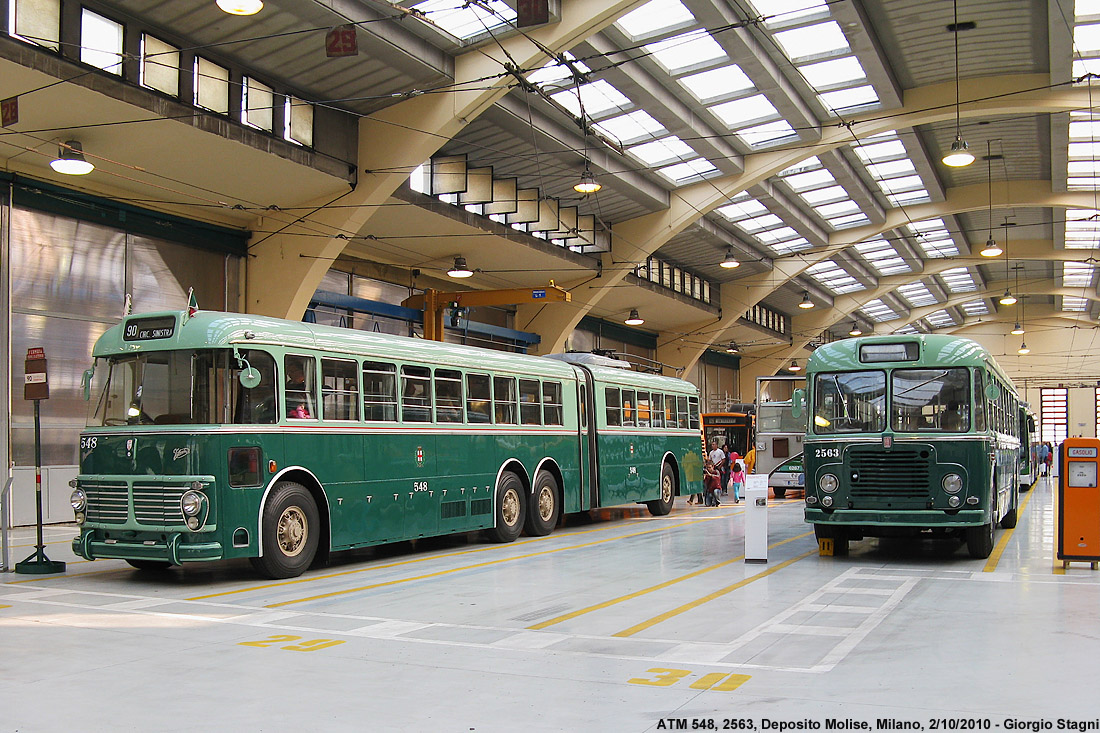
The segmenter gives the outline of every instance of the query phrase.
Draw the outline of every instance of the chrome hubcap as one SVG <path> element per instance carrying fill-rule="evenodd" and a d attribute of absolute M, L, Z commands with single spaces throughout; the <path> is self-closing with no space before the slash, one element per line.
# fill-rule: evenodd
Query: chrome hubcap
<path fill-rule="evenodd" d="M 277 542 L 284 555 L 290 557 L 296 556 L 304 549 L 308 535 L 308 526 L 305 514 L 300 507 L 292 506 L 285 509 L 279 519 L 276 535 Z"/>
<path fill-rule="evenodd" d="M 671 501 L 673 496 L 673 484 L 672 477 L 666 473 L 662 475 L 661 496 L 662 501 L 666 503 Z"/>
<path fill-rule="evenodd" d="M 538 509 L 540 517 L 544 522 L 548 522 L 552 517 L 554 509 L 554 498 L 553 491 L 548 487 L 543 487 L 540 492 L 538 499 Z"/>
<path fill-rule="evenodd" d="M 506 525 L 513 526 L 519 521 L 519 509 L 520 503 L 518 493 L 513 489 L 508 489 L 502 498 L 502 508 L 501 506 L 502 517 Z"/>

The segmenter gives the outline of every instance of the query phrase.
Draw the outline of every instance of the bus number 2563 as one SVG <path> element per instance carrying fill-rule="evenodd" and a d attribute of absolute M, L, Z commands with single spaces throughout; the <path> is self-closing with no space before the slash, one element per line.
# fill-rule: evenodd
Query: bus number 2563
<path fill-rule="evenodd" d="M 840 454 L 840 449 L 836 447 L 832 448 L 815 448 L 815 458 L 839 458 Z"/>

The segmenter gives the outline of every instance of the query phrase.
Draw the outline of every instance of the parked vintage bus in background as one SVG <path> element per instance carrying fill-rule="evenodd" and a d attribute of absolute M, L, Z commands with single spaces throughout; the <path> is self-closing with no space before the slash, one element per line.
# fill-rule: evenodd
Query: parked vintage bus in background
<path fill-rule="evenodd" d="M 753 405 L 747 404 L 728 405 L 726 411 L 701 414 L 704 443 L 708 451 L 712 443 L 717 441 L 719 445 L 729 445 L 731 452 L 736 452 L 743 457 L 752 445 L 752 441 L 755 433 L 755 410 Z"/>
<path fill-rule="evenodd" d="M 669 513 L 675 496 L 702 490 L 698 390 L 686 381 L 616 367 L 626 363 L 584 354 L 546 358 L 247 315 L 188 311 L 130 316 L 104 334 L 94 346 L 95 367 L 85 375 L 91 417 L 80 439 L 80 469 L 71 498 L 80 529 L 72 547 L 84 559 L 121 558 L 142 569 L 160 569 L 185 562 L 248 557 L 262 575 L 279 578 L 296 576 L 329 552 L 406 539 L 485 529 L 496 542 L 552 532 L 561 514 L 641 501 L 655 516 Z"/>
<path fill-rule="evenodd" d="M 805 387 L 805 377 L 797 375 L 758 378 L 756 384 L 757 418 L 755 444 L 757 450 L 755 472 L 769 475 L 769 485 L 776 498 L 784 498 L 788 490 L 802 491 L 804 485 L 805 475 L 802 469 L 803 442 L 806 431 L 806 417 L 804 413 L 793 409 L 793 396 L 795 391 Z"/>
<path fill-rule="evenodd" d="M 1020 474 L 1019 479 L 1021 491 L 1030 489 L 1038 479 L 1039 475 L 1038 447 L 1040 443 L 1038 439 L 1037 426 L 1035 415 L 1027 403 L 1020 403 L 1020 426 L 1019 433 L 1021 442 L 1020 449 Z"/>
<path fill-rule="evenodd" d="M 910 336 L 884 336 L 847 339 L 820 347 L 810 357 L 807 368 L 809 427 L 805 442 L 806 520 L 814 525 L 816 537 L 833 539 L 836 552 L 846 552 L 849 540 L 870 536 L 956 536 L 964 538 L 971 557 L 987 558 L 993 550 L 995 527 L 1010 528 L 1016 526 L 1021 442 L 1019 400 L 1010 380 L 985 349 L 970 339 L 934 334 Z"/>

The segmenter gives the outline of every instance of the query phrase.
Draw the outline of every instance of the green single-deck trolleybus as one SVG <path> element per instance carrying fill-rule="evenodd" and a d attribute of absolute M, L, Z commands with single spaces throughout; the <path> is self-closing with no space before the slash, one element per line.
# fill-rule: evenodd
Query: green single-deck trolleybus
<path fill-rule="evenodd" d="M 72 545 L 81 558 L 123 558 L 139 569 L 161 569 L 186 562 L 246 557 L 267 577 L 294 577 L 330 552 L 400 540 L 485 529 L 496 542 L 551 532 L 562 513 L 642 501 L 655 516 L 669 513 L 676 494 L 701 491 L 700 431 L 697 389 L 686 381 L 609 366 L 625 363 L 584 354 L 545 358 L 248 315 L 189 311 L 128 316 L 94 345 L 95 366 L 85 374 L 90 419 L 80 438 L 80 469 L 71 498 L 80 530 Z"/>
<path fill-rule="evenodd" d="M 806 520 L 813 524 L 818 539 L 833 539 L 836 552 L 846 553 L 849 540 L 870 536 L 956 536 L 964 538 L 971 557 L 987 558 L 993 549 L 995 527 L 1012 528 L 1016 523 L 1019 488 L 1020 418 L 1018 396 L 1008 377 L 984 348 L 970 339 L 934 334 L 909 336 L 882 336 L 847 339 L 817 348 L 807 363 L 807 381 L 809 416 L 804 455 L 806 474 Z"/>

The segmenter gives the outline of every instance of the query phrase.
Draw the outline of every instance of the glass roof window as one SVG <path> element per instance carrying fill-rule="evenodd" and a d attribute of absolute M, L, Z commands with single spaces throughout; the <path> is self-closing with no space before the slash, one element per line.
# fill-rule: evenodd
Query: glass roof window
<path fill-rule="evenodd" d="M 975 316 L 988 315 L 990 312 L 987 303 L 983 300 L 976 300 L 974 301 L 970 301 L 961 305 L 960 308 L 967 316 Z"/>
<path fill-rule="evenodd" d="M 926 320 L 932 328 L 944 328 L 953 326 L 957 324 L 954 318 L 945 310 L 938 310 L 927 316 Z"/>
<path fill-rule="evenodd" d="M 768 211 L 764 205 L 746 193 L 743 193 L 731 199 L 729 204 L 719 207 L 717 211 L 729 220 L 735 222 L 762 214 Z"/>
<path fill-rule="evenodd" d="M 669 136 L 658 140 L 629 148 L 627 152 L 648 166 L 658 166 L 676 162 L 680 162 L 697 157 L 697 153 L 691 147 L 675 136 Z"/>
<path fill-rule="evenodd" d="M 909 323 L 911 324 L 906 324 L 893 331 L 894 334 L 903 335 L 913 335 L 921 333 L 915 324 Z"/>
<path fill-rule="evenodd" d="M 779 120 L 736 131 L 735 135 L 746 144 L 752 147 L 761 147 L 783 141 L 798 136 L 790 124 L 784 120 Z"/>
<path fill-rule="evenodd" d="M 1073 312 L 1086 312 L 1089 307 L 1089 302 L 1086 298 L 1071 296 L 1062 296 L 1062 311 Z"/>
<path fill-rule="evenodd" d="M 812 189 L 828 185 L 836 185 L 836 181 L 830 172 L 822 167 L 818 169 L 784 176 L 780 174 L 785 182 L 796 192 L 800 193 Z"/>
<path fill-rule="evenodd" d="M 764 18 L 766 27 L 780 26 L 811 17 L 821 15 L 828 15 L 828 4 L 826 0 L 755 0 L 752 4 L 758 15 Z"/>
<path fill-rule="evenodd" d="M 808 60 L 825 55 L 850 51 L 849 45 L 838 23 L 834 21 L 828 22 L 781 31 L 774 33 L 773 37 L 791 61 Z"/>
<path fill-rule="evenodd" d="M 1090 112 L 1070 112 L 1069 132 L 1070 150 L 1067 184 L 1068 190 L 1100 190 L 1100 160 L 1092 156 L 1082 158 L 1080 153 L 1087 151 L 1095 154 L 1100 146 L 1100 119 L 1094 119 Z"/>
<path fill-rule="evenodd" d="M 1073 78 L 1079 78 L 1089 74 L 1100 74 L 1100 58 L 1087 58 L 1083 59 L 1075 59 L 1072 64 L 1072 69 L 1071 73 Z M 1078 83 L 1083 84 L 1088 84 L 1087 80 Z"/>
<path fill-rule="evenodd" d="M 784 226 L 775 229 L 771 229 L 755 233 L 756 239 L 765 244 L 772 245 L 791 240 L 799 236 L 796 230 L 788 226 Z"/>
<path fill-rule="evenodd" d="M 809 241 L 800 235 L 783 241 L 773 242 L 768 245 L 772 252 L 778 256 L 783 256 L 807 249 L 811 248 Z"/>
<path fill-rule="evenodd" d="M 909 159 L 902 159 L 878 163 L 871 163 L 866 166 L 869 173 L 876 179 L 894 177 L 901 175 L 912 175 L 916 173 L 914 165 Z"/>
<path fill-rule="evenodd" d="M 830 186 L 825 188 L 810 190 L 800 194 L 803 199 L 812 206 L 816 205 L 841 201 L 847 199 L 848 195 L 845 189 L 839 186 Z"/>
<path fill-rule="evenodd" d="M 872 86 L 868 85 L 861 86 L 822 93 L 818 95 L 819 99 L 826 108 L 833 112 L 838 112 L 876 104 L 880 101 L 876 92 Z"/>
<path fill-rule="evenodd" d="M 1067 209 L 1066 213 L 1065 230 L 1065 248 L 1070 249 L 1097 249 L 1100 245 L 1100 212 L 1093 210 Z"/>
<path fill-rule="evenodd" d="M 1091 265 L 1083 263 L 1073 262 L 1063 262 L 1063 287 L 1090 287 L 1093 283 L 1095 268 Z"/>
<path fill-rule="evenodd" d="M 899 274 L 909 272 L 911 268 L 898 253 L 894 247 L 885 238 L 876 238 L 854 244 L 855 250 L 881 275 Z"/>
<path fill-rule="evenodd" d="M 1076 19 L 1080 19 L 1087 17 L 1100 15 L 1100 0 L 1076 0 L 1075 4 L 1075 15 Z"/>
<path fill-rule="evenodd" d="M 634 105 L 630 99 L 608 82 L 602 79 L 581 86 L 577 88 L 566 89 L 553 94 L 551 98 L 575 116 L 580 117 L 582 101 L 585 114 L 590 117 L 599 116 L 611 110 L 618 110 L 625 111 Z M 580 97 L 578 102 L 578 92 Z"/>
<path fill-rule="evenodd" d="M 753 96 L 738 99 L 713 106 L 708 108 L 731 129 L 750 125 L 755 122 L 779 116 L 778 111 L 764 95 L 758 94 Z"/>
<path fill-rule="evenodd" d="M 882 322 L 898 318 L 899 314 L 889 307 L 880 299 L 874 299 L 864 304 L 860 311 L 867 317 L 876 322 Z"/>
<path fill-rule="evenodd" d="M 842 294 L 864 290 L 867 288 L 832 260 L 828 260 L 814 264 L 805 271 L 818 282 L 834 294 Z"/>
<path fill-rule="evenodd" d="M 866 82 L 866 74 L 858 59 L 852 55 L 842 58 L 804 65 L 798 68 L 799 74 L 816 90 L 820 92 L 848 86 L 855 82 Z"/>
<path fill-rule="evenodd" d="M 858 157 L 865 162 L 879 162 L 908 156 L 904 145 L 900 139 L 895 139 L 869 144 L 855 143 L 851 145 Z"/>
<path fill-rule="evenodd" d="M 911 222 L 907 227 L 916 239 L 920 247 L 928 257 L 938 258 L 958 256 L 959 251 L 945 225 L 941 219 L 929 219 L 923 221 Z"/>
<path fill-rule="evenodd" d="M 869 219 L 864 213 L 861 212 L 838 217 L 826 219 L 827 223 L 833 228 L 838 230 L 870 223 Z"/>
<path fill-rule="evenodd" d="M 483 0 L 478 4 L 469 3 L 456 7 L 454 0 L 428 0 L 412 7 L 424 13 L 427 19 L 453 36 L 463 40 L 467 40 L 505 26 L 510 26 L 517 18 L 517 11 L 501 0 Z M 486 5 L 489 11 L 482 9 L 479 5 Z"/>
<path fill-rule="evenodd" d="M 695 16 L 678 0 L 653 0 L 619 18 L 615 23 L 620 29 L 634 40 L 695 23 Z"/>
<path fill-rule="evenodd" d="M 889 179 L 878 180 L 877 182 L 881 190 L 886 194 L 895 194 L 912 191 L 920 191 L 927 194 L 924 188 L 922 179 L 916 175 Z"/>
<path fill-rule="evenodd" d="M 756 90 L 753 83 L 737 64 L 732 64 L 707 71 L 678 78 L 679 82 L 694 96 L 701 102 L 706 103 L 729 97 L 738 93 Z"/>
<path fill-rule="evenodd" d="M 893 207 L 902 207 L 907 205 L 929 201 L 930 197 L 925 189 L 895 194 L 887 194 L 886 198 Z"/>
<path fill-rule="evenodd" d="M 770 213 L 736 222 L 744 230 L 751 233 L 755 233 L 773 227 L 781 225 L 784 222 L 778 216 Z"/>
<path fill-rule="evenodd" d="M 964 267 L 948 269 L 939 275 L 945 286 L 952 293 L 957 293 L 974 292 L 978 289 L 973 277 L 968 269 Z"/>
<path fill-rule="evenodd" d="M 814 209 L 823 219 L 829 219 L 860 212 L 858 205 L 853 201 L 849 199 L 844 201 L 814 207 Z"/>
<path fill-rule="evenodd" d="M 554 87 L 561 86 L 561 82 L 566 82 L 571 86 L 574 81 L 574 75 L 569 66 L 556 60 L 552 60 L 538 69 L 528 73 L 527 80 L 534 84 L 546 87 Z M 566 52 L 563 56 L 572 62 L 573 66 L 581 73 L 587 73 L 592 70 L 582 62 L 578 61 L 572 53 Z"/>
<path fill-rule="evenodd" d="M 1073 47 L 1076 52 L 1083 55 L 1089 52 L 1100 52 L 1100 24 L 1079 24 L 1074 27 L 1073 32 Z"/>
<path fill-rule="evenodd" d="M 614 140 L 618 141 L 620 145 L 631 145 L 645 140 L 649 140 L 665 133 L 663 125 L 642 109 L 628 114 L 602 120 L 592 126 Z"/>
<path fill-rule="evenodd" d="M 706 30 L 700 29 L 647 45 L 644 47 L 670 73 L 704 65 L 728 58 L 724 50 Z"/>
<path fill-rule="evenodd" d="M 707 160 L 703 158 L 695 158 L 695 159 L 676 164 L 659 169 L 658 172 L 677 185 L 682 185 L 718 172 L 717 168 Z"/>
<path fill-rule="evenodd" d="M 920 280 L 897 287 L 897 292 L 910 306 L 917 307 L 930 305 L 940 302 Z"/>

